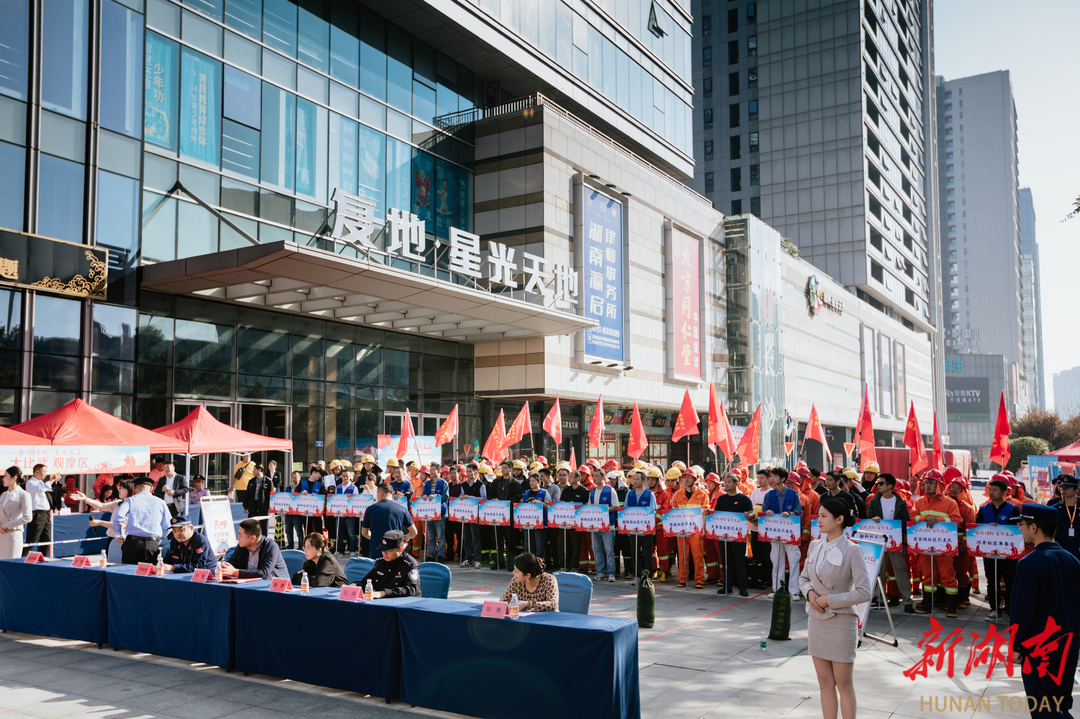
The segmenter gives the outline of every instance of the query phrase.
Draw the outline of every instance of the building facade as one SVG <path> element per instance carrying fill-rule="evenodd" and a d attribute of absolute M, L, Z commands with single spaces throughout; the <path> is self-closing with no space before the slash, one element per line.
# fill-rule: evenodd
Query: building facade
<path fill-rule="evenodd" d="M 1063 418 L 1069 418 L 1080 413 L 1080 366 L 1057 373 L 1053 376 L 1054 410 Z"/>
<path fill-rule="evenodd" d="M 1019 193 L 1020 205 L 1021 282 L 1024 341 L 1024 373 L 1027 380 L 1030 405 L 1046 410 L 1043 344 L 1041 279 L 1039 259 L 1039 249 L 1036 237 L 1035 214 L 1031 188 L 1021 188 Z"/>
<path fill-rule="evenodd" d="M 534 417 L 561 396 L 570 447 L 583 457 L 584 403 L 603 391 L 609 408 L 639 404 L 664 424 L 688 387 L 704 409 L 709 381 L 727 391 L 721 214 L 680 181 L 692 175 L 689 10 L 677 2 L 348 2 L 269 0 L 74 0 L 12 0 L 0 32 L 0 161 L 10 170 L 0 178 L 0 225 L 28 255 L 58 259 L 33 263 L 34 276 L 0 274 L 5 370 L 0 377 L 0 422 L 10 424 L 45 413 L 76 397 L 149 428 L 173 422 L 201 403 L 233 426 L 294 439 L 293 463 L 359 455 L 400 432 L 407 408 L 417 434 L 430 436 L 455 406 L 460 409 L 460 457 L 488 433 L 501 404 L 535 400 Z M 200 468 L 214 483 L 227 481 L 227 455 L 205 457 Z M 542 449 L 540 428 L 514 450 Z"/>

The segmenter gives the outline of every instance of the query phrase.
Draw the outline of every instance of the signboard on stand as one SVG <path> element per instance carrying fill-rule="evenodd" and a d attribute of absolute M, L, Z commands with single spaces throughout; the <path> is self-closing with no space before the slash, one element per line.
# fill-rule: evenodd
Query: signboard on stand
<path fill-rule="evenodd" d="M 232 516 L 231 505 L 227 497 L 223 496 L 210 496 L 201 498 L 201 516 L 204 527 L 203 531 L 216 553 L 221 554 L 237 544 L 235 527 Z"/>

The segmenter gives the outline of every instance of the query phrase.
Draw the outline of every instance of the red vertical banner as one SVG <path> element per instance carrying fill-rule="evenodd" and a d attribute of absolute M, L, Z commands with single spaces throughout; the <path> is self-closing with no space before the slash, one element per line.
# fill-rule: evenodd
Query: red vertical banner
<path fill-rule="evenodd" d="M 675 375 L 686 377 L 701 377 L 701 268 L 700 263 L 701 241 L 673 228 L 671 232 L 671 272 L 669 276 L 672 287 L 672 307 L 671 311 L 673 352 L 672 365 Z"/>

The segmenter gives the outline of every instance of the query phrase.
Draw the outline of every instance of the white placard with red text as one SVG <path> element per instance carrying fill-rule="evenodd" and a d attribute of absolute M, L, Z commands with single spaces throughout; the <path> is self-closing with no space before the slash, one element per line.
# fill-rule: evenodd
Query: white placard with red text
<path fill-rule="evenodd" d="M 859 536 L 860 532 L 868 532 L 883 535 L 885 544 L 884 551 L 888 552 L 903 551 L 903 529 L 901 520 L 890 520 L 882 519 L 876 522 L 872 519 L 859 520 L 852 528 L 854 533 L 847 536 L 858 539 L 867 538 L 871 540 L 881 541 L 879 538 L 865 535 Z"/>
<path fill-rule="evenodd" d="M 511 502 L 503 500 L 487 500 L 479 505 L 479 524 L 493 526 L 510 526 L 511 522 Z"/>
<path fill-rule="evenodd" d="M 442 506 L 441 497 L 437 496 L 427 496 L 423 497 L 414 498 L 412 502 L 412 515 L 415 520 L 420 520 L 429 521 L 442 519 Z"/>
<path fill-rule="evenodd" d="M 786 517 L 780 514 L 762 516 L 758 519 L 759 533 L 759 540 L 765 542 L 771 542 L 776 541 L 787 544 L 799 544 L 801 539 L 801 524 L 799 515 L 790 515 Z"/>
<path fill-rule="evenodd" d="M 633 535 L 652 535 L 655 531 L 655 513 L 652 507 L 625 507 L 618 513 L 618 533 Z"/>
<path fill-rule="evenodd" d="M 671 510 L 663 515 L 663 525 L 665 533 L 668 537 L 679 537 L 702 536 L 704 532 L 704 517 L 701 507 L 679 507 Z"/>
<path fill-rule="evenodd" d="M 582 505 L 570 502 L 557 502 L 549 507 L 548 514 L 548 526 L 551 528 L 559 528 L 576 529 L 576 510 Z"/>
<path fill-rule="evenodd" d="M 479 508 L 479 498 L 470 496 L 462 496 L 450 500 L 448 517 L 450 521 L 474 524 L 478 522 Z"/>
<path fill-rule="evenodd" d="M 954 556 L 958 554 L 958 537 L 957 522 L 937 522 L 931 529 L 926 522 L 911 522 L 908 526 L 907 534 L 909 547 L 917 554 L 924 554 Z"/>
<path fill-rule="evenodd" d="M 705 518 L 704 536 L 708 538 L 736 542 L 746 542 L 748 534 L 748 521 L 745 515 L 739 512 L 721 511 L 715 511 Z"/>
<path fill-rule="evenodd" d="M 514 526 L 523 529 L 540 529 L 544 527 L 543 518 L 544 520 L 543 504 L 539 504 L 529 502 L 515 505 L 514 510 Z"/>
<path fill-rule="evenodd" d="M 605 532 L 610 530 L 610 522 L 609 509 L 608 505 L 582 505 L 575 511 L 575 528 L 581 531 L 596 532 Z"/>

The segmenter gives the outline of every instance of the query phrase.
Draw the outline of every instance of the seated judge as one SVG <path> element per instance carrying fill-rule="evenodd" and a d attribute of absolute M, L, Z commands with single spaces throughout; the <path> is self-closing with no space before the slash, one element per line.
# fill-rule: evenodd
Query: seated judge
<path fill-rule="evenodd" d="M 416 596 L 420 596 L 419 563 L 412 555 L 404 552 L 405 534 L 399 530 L 391 530 L 384 533 L 380 547 L 382 558 L 378 559 L 368 575 L 355 584 L 365 588 L 368 580 L 372 580 L 373 598 Z"/>
<path fill-rule="evenodd" d="M 300 586 L 303 573 L 307 573 L 310 587 L 341 587 L 347 584 L 347 578 L 342 568 L 332 553 L 327 550 L 327 543 L 325 537 L 320 533 L 311 532 L 307 535 L 304 541 L 303 548 L 306 560 L 301 569 L 292 576 L 292 585 Z"/>
<path fill-rule="evenodd" d="M 517 594 L 520 610 L 534 612 L 559 611 L 559 594 L 557 581 L 552 574 L 545 572 L 545 562 L 531 553 L 524 553 L 515 559 L 513 565 L 513 578 L 502 596 L 501 601 L 509 603 L 513 595 Z"/>
<path fill-rule="evenodd" d="M 278 546 L 271 538 L 262 536 L 262 528 L 258 520 L 248 518 L 239 523 L 237 546 L 222 565 L 222 574 L 224 578 L 258 579 L 268 580 L 274 578 L 290 578 L 286 564 Z"/>
<path fill-rule="evenodd" d="M 182 514 L 171 518 L 172 535 L 169 547 L 164 556 L 163 561 L 165 571 L 177 573 L 190 573 L 197 569 L 205 569 L 213 572 L 218 564 L 217 557 L 205 535 L 196 531 L 188 516 Z"/>

